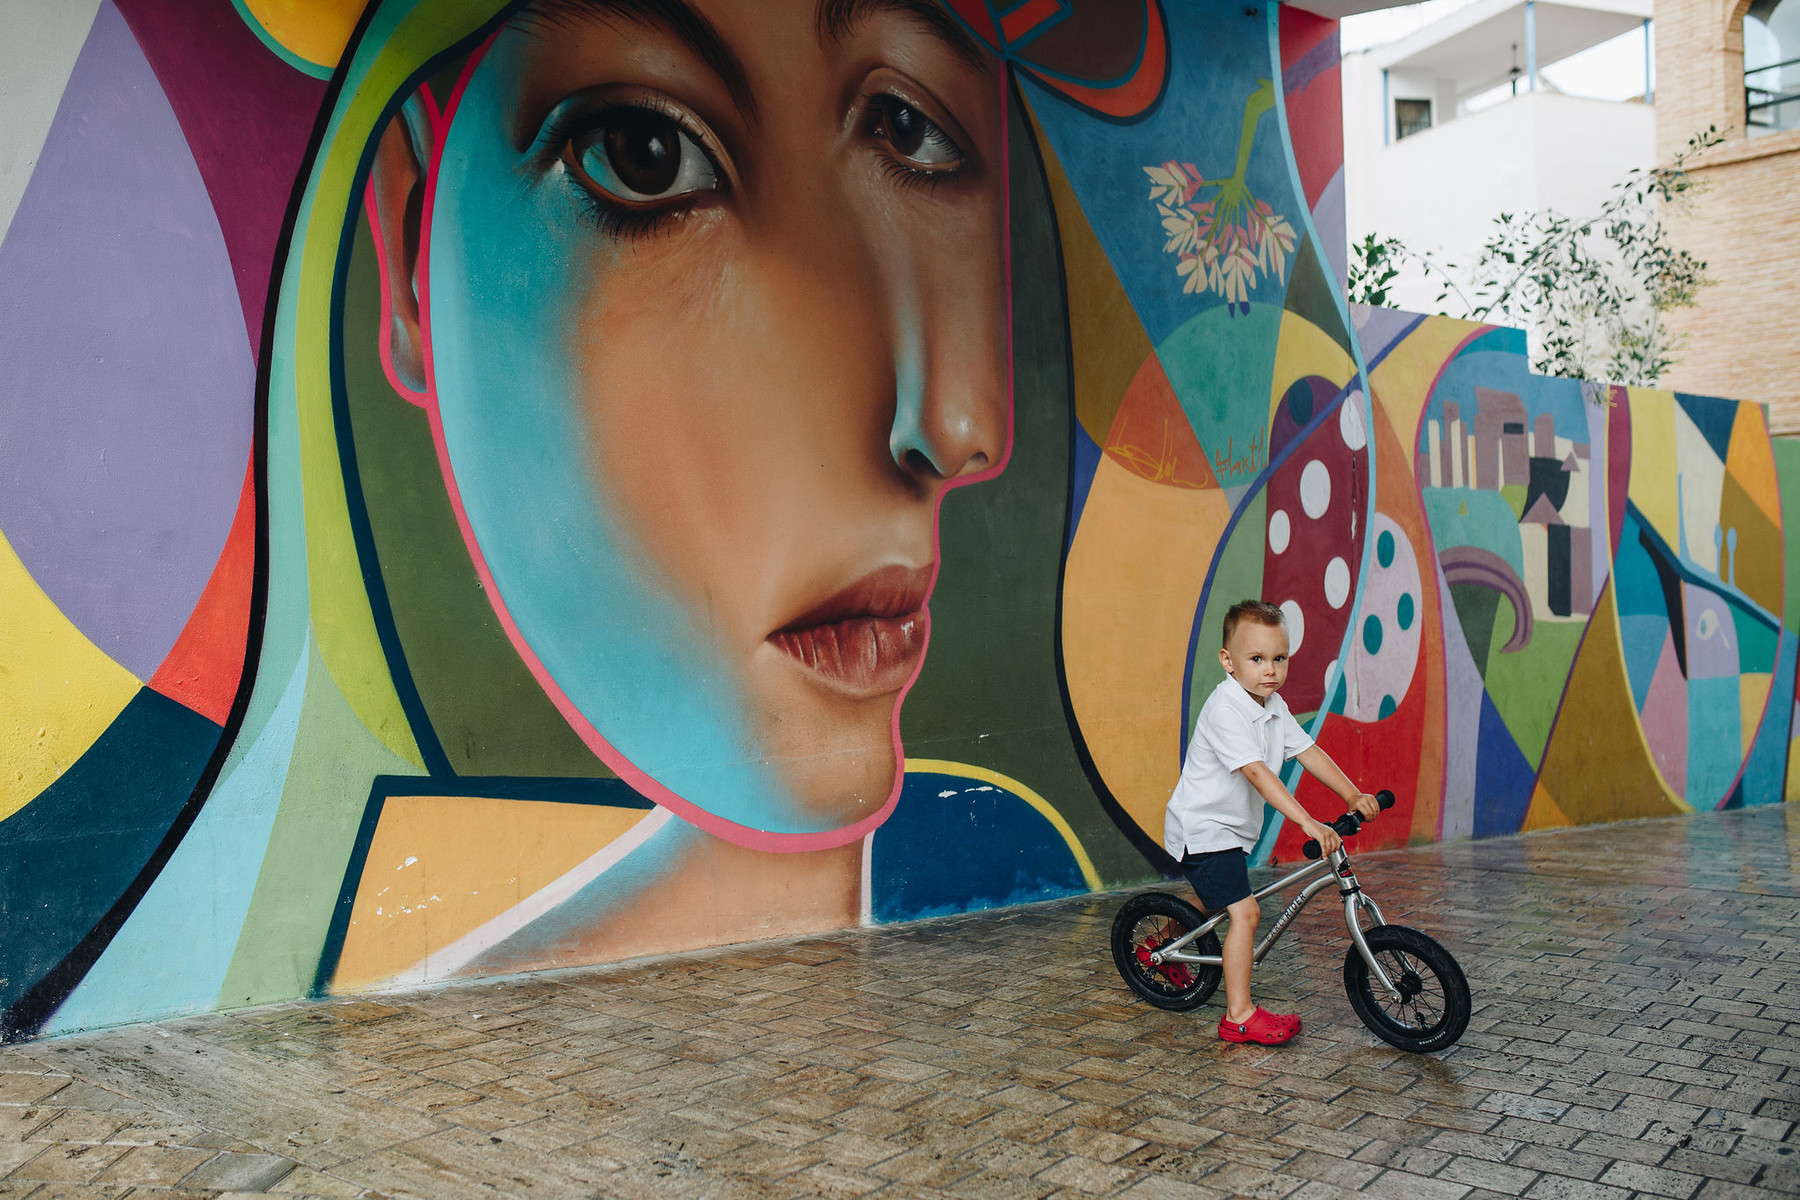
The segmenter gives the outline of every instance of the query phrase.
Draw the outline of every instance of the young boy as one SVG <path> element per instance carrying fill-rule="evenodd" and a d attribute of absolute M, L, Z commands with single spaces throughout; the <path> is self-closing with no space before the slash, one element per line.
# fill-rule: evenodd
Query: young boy
<path fill-rule="evenodd" d="M 1250 985 L 1253 949 L 1261 912 L 1248 883 L 1247 860 L 1262 830 L 1264 801 L 1295 823 L 1327 853 L 1340 847 L 1340 835 L 1308 814 L 1278 778 L 1283 761 L 1292 757 L 1366 819 L 1380 812 L 1375 797 L 1361 792 L 1297 724 L 1278 692 L 1289 671 L 1289 643 L 1282 609 L 1258 599 L 1234 603 L 1225 616 L 1220 660 L 1228 676 L 1213 691 L 1199 714 L 1180 778 L 1166 809 L 1164 840 L 1209 915 L 1225 908 L 1230 918 L 1222 955 L 1227 1010 L 1217 1029 L 1222 1041 L 1284 1044 L 1301 1030 L 1299 1015 L 1271 1014 L 1252 1003 Z"/>

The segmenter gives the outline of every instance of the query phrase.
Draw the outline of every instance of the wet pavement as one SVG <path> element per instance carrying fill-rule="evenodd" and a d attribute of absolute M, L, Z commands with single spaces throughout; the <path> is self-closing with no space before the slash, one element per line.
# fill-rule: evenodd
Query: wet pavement
<path fill-rule="evenodd" d="M 1305 1014 L 1306 1033 L 1282 1049 L 1223 1045 L 1212 1038 L 1220 1000 L 1188 1015 L 1158 1011 L 1133 998 L 1112 969 L 1106 937 L 1120 894 L 406 995 L 278 1006 L 0 1048 L 0 1198 L 401 1197 L 869 1196 L 1394 1197 L 1764 1197 L 1800 1195 L 1800 804 L 1358 856 L 1359 875 L 1392 921 L 1422 927 L 1456 952 L 1474 989 L 1474 1017 L 1460 1045 L 1429 1058 L 1392 1051 L 1357 1022 L 1341 990 L 1345 937 L 1337 907 L 1322 896 L 1257 972 L 1260 1001 Z"/>

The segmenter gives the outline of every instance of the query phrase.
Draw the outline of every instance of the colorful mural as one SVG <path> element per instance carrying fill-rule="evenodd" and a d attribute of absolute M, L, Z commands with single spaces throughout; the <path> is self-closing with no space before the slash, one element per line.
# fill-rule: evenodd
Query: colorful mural
<path fill-rule="evenodd" d="M 7 1039 L 300 996 L 432 983 L 1007 904 L 1144 881 L 1165 870 L 1160 821 L 1230 602 L 1259 594 L 1287 611 L 1295 659 L 1285 697 L 1352 777 L 1402 796 L 1363 844 L 1391 845 L 1786 799 L 1800 596 L 1788 583 L 1782 485 L 1800 466 L 1751 404 L 1532 377 L 1517 332 L 1345 305 L 1336 25 L 1285 7 L 1116 0 L 993 8 L 967 0 L 375 0 L 82 0 L 21 19 L 0 139 L 0 758 L 0 1031 Z M 1272 820 L 1258 854 L 1291 858 L 1297 838 Z"/>

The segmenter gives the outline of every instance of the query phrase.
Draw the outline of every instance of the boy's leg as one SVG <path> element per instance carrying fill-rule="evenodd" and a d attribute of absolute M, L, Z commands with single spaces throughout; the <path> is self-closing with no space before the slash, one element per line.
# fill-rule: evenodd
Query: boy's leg
<path fill-rule="evenodd" d="M 1228 1019 L 1233 1022 L 1248 1021 L 1256 1007 L 1251 996 L 1251 974 L 1256 932 L 1260 921 L 1260 906 L 1252 895 L 1227 906 L 1229 922 L 1222 950 L 1222 969 L 1227 1002 L 1226 1009 Z"/>

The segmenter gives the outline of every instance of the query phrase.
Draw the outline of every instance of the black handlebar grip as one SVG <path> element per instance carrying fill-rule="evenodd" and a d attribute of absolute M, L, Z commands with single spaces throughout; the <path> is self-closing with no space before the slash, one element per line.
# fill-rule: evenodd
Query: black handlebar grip
<path fill-rule="evenodd" d="M 1346 836 L 1355 834 L 1360 827 L 1361 820 L 1355 813 L 1348 813 L 1332 822 L 1332 826 L 1341 834 Z M 1308 860 L 1316 860 L 1321 856 L 1322 848 L 1316 839 L 1308 839 L 1302 846 L 1302 853 Z M 1378 807 L 1384 811 L 1392 808 L 1396 802 L 1395 794 L 1390 789 L 1382 789 L 1376 795 Z M 1345 829 L 1340 826 L 1347 820 L 1351 828 Z"/>

